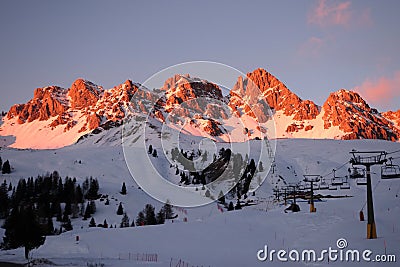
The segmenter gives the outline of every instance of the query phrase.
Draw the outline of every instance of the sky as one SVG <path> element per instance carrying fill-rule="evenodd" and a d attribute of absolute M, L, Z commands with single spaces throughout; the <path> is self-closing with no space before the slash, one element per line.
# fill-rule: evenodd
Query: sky
<path fill-rule="evenodd" d="M 172 65 L 197 60 L 223 63 L 246 73 L 258 68 L 264 68 L 283 82 L 291 90 L 303 99 L 311 99 L 319 105 L 323 104 L 330 93 L 343 88 L 359 92 L 371 106 L 383 111 L 400 109 L 400 15 L 400 0 L 375 1 L 364 0 L 356 1 L 303 0 L 261 1 L 105 1 L 97 0 L 75 1 L 27 1 L 0 1 L 0 110 L 8 110 L 12 104 L 24 103 L 33 97 L 34 88 L 54 85 L 69 88 L 76 78 L 85 78 L 108 89 L 129 79 L 141 83 L 157 72 Z"/>

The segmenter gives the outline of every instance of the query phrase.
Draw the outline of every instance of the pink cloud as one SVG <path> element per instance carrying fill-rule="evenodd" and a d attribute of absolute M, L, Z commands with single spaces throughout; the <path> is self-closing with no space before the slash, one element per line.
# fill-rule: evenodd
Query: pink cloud
<path fill-rule="evenodd" d="M 372 21 L 370 13 L 370 9 L 365 9 L 359 12 L 354 12 L 351 8 L 351 2 L 348 1 L 335 3 L 324 0 L 318 0 L 316 4 L 312 9 L 308 15 L 308 23 L 322 27 L 331 26 L 343 26 L 347 27 L 352 25 L 361 26 L 368 26 L 372 24 Z"/>
<path fill-rule="evenodd" d="M 395 104 L 395 100 L 397 103 L 400 97 L 400 71 L 396 71 L 392 78 L 385 77 L 381 77 L 377 79 L 371 80 L 373 79 L 366 79 L 361 85 L 354 88 L 354 90 L 359 92 L 366 100 L 368 102 L 374 105 L 380 106 L 386 109 L 390 108 L 391 105 Z"/>
<path fill-rule="evenodd" d="M 322 39 L 317 37 L 310 37 L 306 42 L 301 45 L 299 50 L 298 53 L 299 55 L 304 56 L 310 57 L 317 58 L 320 56 L 322 47 L 324 46 L 325 42 L 326 41 Z"/>

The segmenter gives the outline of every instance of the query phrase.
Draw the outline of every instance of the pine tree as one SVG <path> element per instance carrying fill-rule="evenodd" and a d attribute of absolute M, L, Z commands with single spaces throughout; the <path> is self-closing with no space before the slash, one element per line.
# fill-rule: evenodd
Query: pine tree
<path fill-rule="evenodd" d="M 94 200 L 92 200 L 88 203 L 90 203 L 91 214 L 95 214 L 96 210 L 96 205 Z"/>
<path fill-rule="evenodd" d="M 150 143 L 148 150 L 148 154 L 152 154 L 153 150 L 153 148 L 151 144 Z"/>
<path fill-rule="evenodd" d="M 105 205 L 109 205 L 110 203 L 108 197 L 105 202 Z"/>
<path fill-rule="evenodd" d="M 52 218 L 50 217 L 48 217 L 46 228 L 45 234 L 48 235 L 53 235 L 55 231 Z"/>
<path fill-rule="evenodd" d="M 126 213 L 124 213 L 122 219 L 121 218 L 120 228 L 124 228 L 129 227 L 129 218 Z"/>
<path fill-rule="evenodd" d="M 84 213 L 83 221 L 84 220 L 86 220 L 91 217 L 92 212 L 91 211 L 91 207 L 89 203 L 88 202 Z"/>
<path fill-rule="evenodd" d="M 10 216 L 6 220 L 4 224 L 5 232 L 3 239 L 3 248 L 8 249 L 14 249 L 20 247 L 25 247 L 25 258 L 28 259 L 29 253 L 31 250 L 37 248 L 43 244 L 45 240 L 45 236 L 43 236 L 41 227 L 37 220 L 36 214 L 31 206 L 25 207 L 15 207 L 12 211 Z"/>
<path fill-rule="evenodd" d="M 239 200 L 238 200 L 235 206 L 235 209 L 238 210 L 242 209 L 242 207 Z"/>
<path fill-rule="evenodd" d="M 7 174 L 11 173 L 11 168 L 10 164 L 8 160 L 6 160 L 3 165 L 2 168 L 2 174 Z"/>
<path fill-rule="evenodd" d="M 155 149 L 153 149 L 152 157 L 153 155 L 153 157 L 157 157 L 157 150 Z"/>
<path fill-rule="evenodd" d="M 155 214 L 155 207 L 150 204 L 146 204 L 144 211 L 145 217 L 146 226 L 147 225 L 155 225 L 157 224 Z"/>
<path fill-rule="evenodd" d="M 78 203 L 83 203 L 84 199 L 82 190 L 80 185 L 78 184 L 75 190 L 75 202 Z"/>
<path fill-rule="evenodd" d="M 96 223 L 95 222 L 94 217 L 92 217 L 89 224 L 89 227 L 96 227 Z"/>
<path fill-rule="evenodd" d="M 123 182 L 121 192 L 119 192 L 123 195 L 126 195 L 127 193 L 127 191 L 126 187 L 125 182 Z"/>
<path fill-rule="evenodd" d="M 117 210 L 117 215 L 123 215 L 124 214 L 124 210 L 122 204 L 122 202 L 120 202 L 120 203 Z"/>
<path fill-rule="evenodd" d="M 79 205 L 77 203 L 73 203 L 71 206 L 71 217 L 74 219 L 79 217 L 79 211 L 80 213 Z"/>
<path fill-rule="evenodd" d="M 132 222 L 130 226 L 133 227 L 135 227 L 135 223 L 133 219 Z"/>
<path fill-rule="evenodd" d="M 232 201 L 231 201 L 228 206 L 228 211 L 230 211 L 234 210 L 234 206 Z"/>
<path fill-rule="evenodd" d="M 159 224 L 164 224 L 165 222 L 165 213 L 163 208 L 161 208 L 157 214 L 156 219 L 156 223 Z"/>
<path fill-rule="evenodd" d="M 172 219 L 174 217 L 174 213 L 172 209 L 172 207 L 169 200 L 167 200 L 162 209 L 163 209 L 163 210 L 165 214 L 165 219 Z"/>
<path fill-rule="evenodd" d="M 91 177 L 90 178 L 88 181 L 88 187 L 87 191 L 85 195 L 85 198 L 91 200 L 97 199 L 99 196 L 98 192 L 99 188 L 99 184 L 97 180 Z M 85 180 L 85 182 L 83 186 L 83 191 L 85 191 L 84 189 L 87 185 Z"/>
<path fill-rule="evenodd" d="M 136 225 L 138 226 L 142 226 L 146 225 L 146 222 L 144 213 L 141 210 L 138 214 L 136 221 Z"/>
<path fill-rule="evenodd" d="M 13 189 L 11 181 L 9 184 L 8 191 L 12 191 Z"/>
<path fill-rule="evenodd" d="M 72 207 L 71 208 L 71 203 L 69 202 L 68 201 L 65 205 L 64 210 L 64 214 L 71 215 Z"/>
<path fill-rule="evenodd" d="M 106 220 L 106 218 L 103 223 L 103 227 L 106 228 L 108 228 L 108 224 Z"/>
<path fill-rule="evenodd" d="M 73 228 L 71 222 L 71 221 L 68 215 L 64 215 L 64 217 L 63 217 L 61 226 L 66 230 L 64 231 L 69 231 L 73 230 Z"/>
<path fill-rule="evenodd" d="M 9 201 L 8 192 L 7 183 L 4 179 L 4 181 L 0 186 L 0 219 L 3 219 L 7 217 L 9 209 Z"/>

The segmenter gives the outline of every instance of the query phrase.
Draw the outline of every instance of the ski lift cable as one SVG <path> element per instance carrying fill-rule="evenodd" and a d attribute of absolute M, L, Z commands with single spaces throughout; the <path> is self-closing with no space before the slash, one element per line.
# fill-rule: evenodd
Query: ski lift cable
<path fill-rule="evenodd" d="M 321 178 L 324 178 L 328 176 L 333 173 L 333 170 L 337 171 L 344 167 L 345 166 L 350 162 L 348 161 L 346 162 L 342 165 L 339 167 L 334 169 L 330 172 L 326 174 L 321 176 Z"/>
<path fill-rule="evenodd" d="M 399 153 L 400 151 L 400 150 L 396 150 L 396 151 L 386 153 L 386 155 L 397 153 Z"/>

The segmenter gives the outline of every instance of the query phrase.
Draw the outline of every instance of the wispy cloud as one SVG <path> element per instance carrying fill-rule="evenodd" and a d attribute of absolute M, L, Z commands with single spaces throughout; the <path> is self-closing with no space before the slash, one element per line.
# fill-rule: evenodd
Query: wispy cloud
<path fill-rule="evenodd" d="M 308 15 L 308 23 L 321 27 L 334 26 L 342 26 L 347 27 L 352 26 L 368 26 L 372 24 L 370 9 L 365 9 L 361 11 L 356 12 L 352 10 L 350 1 L 342 2 L 334 2 L 323 0 L 318 0 Z"/>
<path fill-rule="evenodd" d="M 325 43 L 325 40 L 321 38 L 313 36 L 314 37 L 311 37 L 305 42 L 301 45 L 298 51 L 298 55 L 305 57 L 317 58 L 321 56 L 321 51 Z"/>
<path fill-rule="evenodd" d="M 400 95 L 400 71 L 396 71 L 392 77 L 381 77 L 376 79 L 372 79 L 368 78 L 359 86 L 355 87 L 354 90 L 358 92 L 370 103 L 374 105 L 378 105 L 386 109 L 388 109 L 399 101 Z M 400 108 L 399 106 L 396 108 Z"/>

